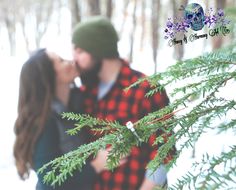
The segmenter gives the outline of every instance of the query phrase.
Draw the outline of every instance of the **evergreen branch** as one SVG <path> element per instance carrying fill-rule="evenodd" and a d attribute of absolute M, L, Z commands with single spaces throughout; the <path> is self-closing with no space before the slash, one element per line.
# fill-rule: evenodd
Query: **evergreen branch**
<path fill-rule="evenodd" d="M 161 91 L 169 85 L 174 85 L 180 80 L 188 80 L 194 77 L 196 80 L 188 84 L 175 88 L 172 95 L 182 95 L 169 105 L 155 112 L 149 114 L 134 123 L 137 134 L 141 137 L 141 142 L 135 136 L 127 127 L 115 122 L 93 118 L 88 115 L 79 115 L 71 113 L 64 113 L 63 117 L 77 122 L 76 128 L 69 131 L 70 134 L 75 134 L 82 128 L 87 126 L 96 131 L 101 132 L 108 132 L 105 136 L 89 144 L 80 146 L 78 149 L 67 154 L 50 162 L 41 168 L 38 172 L 43 172 L 50 166 L 53 169 L 45 175 L 45 182 L 52 182 L 52 184 L 60 184 L 65 181 L 67 176 L 73 175 L 76 170 L 81 170 L 86 160 L 90 156 L 95 155 L 101 149 L 105 149 L 108 145 L 112 146 L 107 162 L 109 169 L 115 168 L 119 164 L 119 159 L 128 154 L 133 146 L 139 146 L 144 143 L 147 143 L 151 135 L 158 134 L 153 145 L 158 145 L 158 154 L 147 166 L 154 171 L 165 159 L 175 144 L 180 141 L 183 137 L 188 138 L 180 147 L 173 159 L 168 164 L 168 169 L 174 164 L 184 148 L 192 146 L 207 129 L 212 129 L 212 122 L 216 117 L 220 118 L 230 110 L 235 109 L 236 103 L 234 100 L 226 100 L 222 97 L 216 97 L 216 92 L 226 84 L 229 80 L 236 79 L 235 65 L 236 59 L 235 45 L 224 49 L 189 60 L 178 62 L 172 66 L 165 72 L 141 79 L 126 89 L 127 90 L 134 87 L 147 80 L 154 88 L 145 95 L 148 96 Z M 218 189 L 224 186 L 223 180 L 232 181 L 232 175 L 235 175 L 235 166 L 225 167 L 227 172 L 220 174 L 214 170 L 219 165 L 224 164 L 226 165 L 235 159 L 235 144 L 230 151 L 226 153 L 222 153 L 219 157 L 215 157 L 204 159 L 198 164 L 200 168 L 201 173 L 188 173 L 180 179 L 169 189 L 182 189 L 186 187 L 197 189 L 207 188 Z M 181 106 L 187 107 L 188 103 L 188 99 L 195 95 L 202 95 L 202 100 L 189 111 L 187 113 L 175 115 Z M 221 132 L 231 129 L 235 130 L 236 120 L 231 120 L 216 127 Z M 163 133 L 170 135 L 165 143 Z"/>
<path fill-rule="evenodd" d="M 234 119 L 229 122 L 228 123 L 226 122 L 219 125 L 218 128 L 219 132 L 218 130 L 218 134 L 221 133 L 225 132 L 227 130 L 232 129 L 235 134 L 236 134 L 236 127 L 235 129 L 236 123 L 236 119 Z"/>
<path fill-rule="evenodd" d="M 94 118 L 88 115 L 84 114 L 77 114 L 70 112 L 66 113 L 62 113 L 62 118 L 66 118 L 69 120 L 73 120 L 78 122 L 74 125 L 77 127 L 67 130 L 67 132 L 68 134 L 73 135 L 77 134 L 81 129 L 85 127 L 89 127 L 94 131 L 96 131 L 102 133 L 108 131 L 114 130 L 118 130 L 123 128 L 124 127 L 117 122 L 118 121 L 113 121 L 105 120 Z"/>
<path fill-rule="evenodd" d="M 232 146 L 230 151 L 222 153 L 219 157 L 214 157 L 210 158 L 208 154 L 204 155 L 203 156 L 201 161 L 193 164 L 193 168 L 197 169 L 200 165 L 199 173 L 193 172 L 189 172 L 184 176 L 180 179 L 178 180 L 176 184 L 172 185 L 169 189 L 173 190 L 176 189 L 184 189 L 184 187 L 188 187 L 188 189 L 194 189 L 198 190 L 207 189 L 217 189 L 224 188 L 228 187 L 228 183 L 230 182 L 235 184 L 236 185 L 235 181 L 236 167 L 235 161 L 236 155 L 236 146 Z M 218 166 L 223 165 L 227 165 L 225 164 L 230 164 L 231 166 L 224 174 L 220 174 L 214 169 Z"/>
<path fill-rule="evenodd" d="M 83 166 L 86 162 L 87 158 L 95 153 L 96 154 L 99 150 L 104 149 L 105 149 L 108 143 L 102 138 L 98 139 L 98 140 L 91 143 L 80 146 L 77 150 L 72 151 L 58 158 L 57 158 L 43 166 L 43 167 L 39 169 L 38 173 L 42 173 L 47 169 L 45 168 L 51 167 L 51 171 L 47 172 L 45 176 L 44 177 L 44 182 L 48 184 L 55 185 L 57 184 L 60 185 L 65 181 L 67 176 L 72 176 L 75 171 L 81 171 Z M 109 141 L 113 140 L 114 136 L 112 135 L 107 135 L 105 140 Z"/>

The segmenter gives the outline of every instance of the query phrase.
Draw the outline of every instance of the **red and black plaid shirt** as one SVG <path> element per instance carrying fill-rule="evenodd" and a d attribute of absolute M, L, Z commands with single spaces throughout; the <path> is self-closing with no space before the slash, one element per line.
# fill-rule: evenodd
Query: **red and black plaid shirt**
<path fill-rule="evenodd" d="M 157 93 L 149 98 L 145 98 L 145 94 L 150 91 L 149 83 L 145 82 L 136 87 L 132 88 L 127 92 L 124 92 L 124 88 L 127 87 L 145 75 L 137 71 L 133 70 L 124 62 L 121 68 L 121 70 L 115 83 L 107 94 L 102 99 L 98 100 L 97 95 L 98 87 L 88 88 L 84 88 L 84 105 L 85 113 L 97 118 L 112 120 L 116 120 L 125 125 L 128 120 L 134 122 L 151 112 L 155 111 L 165 106 L 170 102 L 165 92 Z M 138 190 L 143 181 L 147 163 L 155 156 L 156 152 L 153 147 L 152 144 L 156 138 L 152 137 L 147 144 L 140 147 L 133 147 L 127 162 L 113 171 L 105 171 L 100 174 L 95 183 L 94 190 Z"/>

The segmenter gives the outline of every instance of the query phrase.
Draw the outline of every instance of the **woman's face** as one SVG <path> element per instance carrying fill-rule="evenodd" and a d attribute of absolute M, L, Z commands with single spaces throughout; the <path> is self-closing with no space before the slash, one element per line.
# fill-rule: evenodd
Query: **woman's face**
<path fill-rule="evenodd" d="M 56 74 L 56 78 L 57 82 L 64 83 L 71 83 L 78 75 L 78 74 L 75 63 L 74 63 L 70 61 L 64 60 L 54 53 L 52 52 L 47 52 L 48 55 L 51 60 L 52 60 L 54 69 Z"/>

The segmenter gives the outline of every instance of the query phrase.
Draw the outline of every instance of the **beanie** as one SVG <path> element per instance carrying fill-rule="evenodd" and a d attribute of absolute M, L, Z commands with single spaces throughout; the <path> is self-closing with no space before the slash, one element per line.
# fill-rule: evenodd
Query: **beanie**
<path fill-rule="evenodd" d="M 117 45 L 118 39 L 118 35 L 114 27 L 110 21 L 110 20 L 104 17 L 100 16 L 94 16 L 87 20 L 87 21 L 77 24 L 73 32 L 72 37 L 72 42 L 75 46 L 80 48 L 88 52 L 96 58 L 100 59 L 107 58 L 118 58 L 119 56 Z"/>

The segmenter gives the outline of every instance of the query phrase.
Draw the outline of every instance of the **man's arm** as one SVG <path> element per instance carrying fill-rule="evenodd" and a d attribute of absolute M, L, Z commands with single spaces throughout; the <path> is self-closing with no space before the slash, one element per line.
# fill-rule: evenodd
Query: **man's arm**
<path fill-rule="evenodd" d="M 146 171 L 144 180 L 141 186 L 140 190 L 150 190 L 154 188 L 155 187 L 163 187 L 167 186 L 167 172 L 164 165 L 161 165 L 157 170 L 153 172 L 148 169 Z M 147 113 L 156 111 L 163 108 L 169 104 L 169 99 L 165 91 L 163 91 L 155 94 L 142 102 L 142 107 L 147 109 Z M 153 159 L 156 154 L 158 154 L 158 148 L 162 145 L 160 144 L 156 146 L 152 146 L 157 136 L 162 135 L 164 139 L 164 143 L 168 140 L 168 136 L 172 134 L 165 134 L 161 131 L 157 131 L 156 134 L 152 135 L 149 140 L 149 145 L 151 148 L 150 156 L 150 160 Z M 168 154 L 168 158 L 164 159 L 164 163 L 168 163 L 172 158 L 172 156 Z"/>
<path fill-rule="evenodd" d="M 145 174 L 145 178 L 140 189 L 141 190 L 150 190 L 154 188 L 155 187 L 159 187 L 164 188 L 167 184 L 167 172 L 164 165 L 162 165 L 154 172 L 150 171 L 152 170 L 147 169 Z"/>

